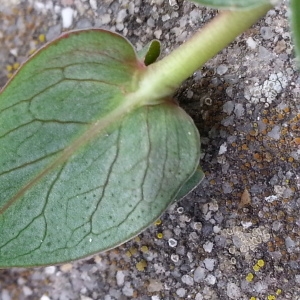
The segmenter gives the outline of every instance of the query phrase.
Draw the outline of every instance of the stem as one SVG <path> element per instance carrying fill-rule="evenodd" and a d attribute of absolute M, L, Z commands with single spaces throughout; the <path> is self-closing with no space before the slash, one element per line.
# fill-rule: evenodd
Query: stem
<path fill-rule="evenodd" d="M 148 66 L 141 79 L 139 91 L 144 95 L 148 95 L 147 104 L 150 97 L 154 101 L 173 93 L 175 89 L 205 63 L 223 49 L 239 35 L 250 27 L 260 18 L 266 14 L 268 10 L 273 7 L 270 5 L 264 5 L 250 10 L 228 11 L 223 11 L 202 29 L 198 30 L 192 38 L 183 44 L 161 60 Z"/>

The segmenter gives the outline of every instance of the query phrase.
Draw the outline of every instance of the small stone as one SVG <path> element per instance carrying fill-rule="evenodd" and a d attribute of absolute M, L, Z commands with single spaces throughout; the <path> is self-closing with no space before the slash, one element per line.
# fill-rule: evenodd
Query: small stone
<path fill-rule="evenodd" d="M 61 31 L 61 26 L 62 25 L 58 24 L 57 25 L 49 27 L 48 32 L 46 34 L 46 39 L 47 41 L 51 41 L 60 35 Z"/>
<path fill-rule="evenodd" d="M 205 281 L 208 283 L 206 284 L 213 285 L 216 283 L 216 277 L 214 275 L 210 274 L 205 278 Z"/>
<path fill-rule="evenodd" d="M 127 13 L 126 9 L 123 9 L 119 11 L 116 19 L 116 23 L 123 23 L 123 22 L 127 15 Z"/>
<path fill-rule="evenodd" d="M 272 225 L 272 230 L 277 231 L 281 229 L 283 225 L 282 224 L 282 223 L 278 221 L 274 221 Z"/>
<path fill-rule="evenodd" d="M 288 236 L 289 237 L 285 238 L 285 243 L 287 250 L 290 254 L 291 251 L 292 253 L 296 245 L 294 241 Z"/>
<path fill-rule="evenodd" d="M 240 209 L 245 207 L 249 205 L 250 203 L 251 205 L 251 199 L 249 191 L 246 189 L 245 189 L 241 197 L 241 199 L 238 206 Z"/>
<path fill-rule="evenodd" d="M 31 296 L 33 293 L 32 289 L 28 288 L 30 287 L 24 286 L 23 287 L 23 294 L 26 296 Z"/>
<path fill-rule="evenodd" d="M 74 266 L 70 263 L 66 264 L 65 264 L 61 266 L 60 265 L 60 270 L 65 273 L 71 271 L 73 267 Z"/>
<path fill-rule="evenodd" d="M 280 138 L 280 133 L 281 127 L 279 125 L 275 125 L 271 131 L 269 133 L 268 131 L 268 135 L 271 139 L 272 138 L 276 140 L 279 140 Z"/>
<path fill-rule="evenodd" d="M 98 6 L 97 5 L 97 0 L 89 0 L 90 5 L 93 10 L 97 10 Z"/>
<path fill-rule="evenodd" d="M 181 278 L 182 282 L 190 286 L 192 286 L 194 284 L 194 280 L 191 276 L 187 275 L 183 275 Z"/>
<path fill-rule="evenodd" d="M 227 296 L 231 299 L 237 299 L 235 300 L 241 299 L 241 291 L 239 287 L 234 283 L 228 283 L 227 286 Z"/>
<path fill-rule="evenodd" d="M 110 14 L 105 14 L 100 16 L 100 21 L 102 25 L 105 25 L 111 22 L 111 18 Z"/>
<path fill-rule="evenodd" d="M 74 10 L 72 8 L 68 7 L 62 9 L 61 13 L 63 28 L 67 28 L 71 27 L 71 26 L 73 22 Z"/>
<path fill-rule="evenodd" d="M 50 300 L 50 298 L 46 295 L 42 295 L 40 299 L 41 300 Z"/>
<path fill-rule="evenodd" d="M 213 248 L 213 244 L 214 245 L 212 242 L 208 241 L 203 245 L 203 250 L 204 248 L 205 252 L 211 253 Z"/>
<path fill-rule="evenodd" d="M 231 114 L 233 110 L 235 105 L 233 101 L 227 101 L 223 106 L 223 112 L 227 113 L 229 115 Z"/>
<path fill-rule="evenodd" d="M 56 269 L 56 267 L 54 266 L 49 266 L 45 268 L 45 272 L 47 275 L 51 275 L 55 273 Z"/>
<path fill-rule="evenodd" d="M 273 30 L 269 27 L 261 27 L 260 32 L 262 36 L 263 39 L 268 40 L 272 38 L 273 38 L 274 34 L 272 31 Z"/>
<path fill-rule="evenodd" d="M 179 290 L 178 288 L 176 292 L 177 296 L 182 297 L 184 297 L 187 291 L 187 290 L 183 288 L 179 288 Z"/>
<path fill-rule="evenodd" d="M 155 23 L 154 19 L 150 17 L 147 21 L 147 25 L 152 28 L 155 27 Z"/>
<path fill-rule="evenodd" d="M 257 44 L 252 37 L 249 37 L 246 41 L 247 44 L 250 49 L 255 49 L 257 45 Z"/>
<path fill-rule="evenodd" d="M 242 104 L 241 103 L 237 103 L 235 106 L 234 113 L 235 114 L 237 118 L 239 118 L 243 116 L 245 112 L 245 110 Z"/>
<path fill-rule="evenodd" d="M 205 268 L 201 267 L 197 267 L 194 272 L 194 281 L 198 283 L 203 281 L 206 275 L 207 270 Z"/>
<path fill-rule="evenodd" d="M 202 295 L 203 294 L 197 293 L 195 297 L 195 300 L 203 300 L 204 299 Z"/>
<path fill-rule="evenodd" d="M 154 279 L 150 279 L 149 282 L 148 289 L 147 287 L 148 292 L 152 293 L 154 292 L 158 292 L 162 290 L 163 290 L 163 284 L 159 281 Z"/>
<path fill-rule="evenodd" d="M 221 155 L 227 152 L 227 143 L 225 142 L 220 146 L 219 153 L 217 154 Z"/>
<path fill-rule="evenodd" d="M 89 19 L 84 18 L 84 19 L 79 20 L 76 25 L 76 28 L 79 29 L 84 29 L 92 27 L 92 24 Z"/>
<path fill-rule="evenodd" d="M 215 259 L 207 258 L 205 260 L 204 258 L 204 262 L 203 260 L 205 266 L 207 270 L 212 271 L 213 271 L 215 263 L 216 262 Z"/>
<path fill-rule="evenodd" d="M 226 65 L 222 64 L 218 66 L 216 72 L 218 73 L 216 74 L 223 75 L 228 71 L 228 67 Z"/>
<path fill-rule="evenodd" d="M 133 293 L 134 291 L 129 282 L 126 282 L 122 290 L 123 294 L 128 297 L 132 297 L 133 295 Z"/>
<path fill-rule="evenodd" d="M 122 286 L 124 283 L 125 275 L 123 271 L 119 270 L 118 272 L 117 270 L 116 278 L 117 284 L 118 286 Z"/>

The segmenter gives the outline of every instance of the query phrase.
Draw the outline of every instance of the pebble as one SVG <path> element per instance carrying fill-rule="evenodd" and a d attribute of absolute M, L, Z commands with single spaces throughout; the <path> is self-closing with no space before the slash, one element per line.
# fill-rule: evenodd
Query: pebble
<path fill-rule="evenodd" d="M 56 267 L 54 266 L 49 266 L 45 268 L 45 272 L 47 275 L 51 275 L 55 273 L 56 269 Z"/>
<path fill-rule="evenodd" d="M 122 286 L 124 284 L 125 276 L 124 272 L 120 270 L 118 272 L 117 270 L 116 276 L 117 284 L 118 286 Z"/>
<path fill-rule="evenodd" d="M 227 295 L 230 299 L 234 299 L 238 300 L 241 299 L 241 291 L 239 287 L 234 283 L 228 283 L 227 286 Z"/>
<path fill-rule="evenodd" d="M 182 297 L 184 297 L 187 291 L 186 289 L 182 288 L 178 288 L 176 292 L 177 296 Z"/>
<path fill-rule="evenodd" d="M 195 297 L 195 300 L 203 300 L 204 299 L 202 295 L 203 294 L 197 293 Z"/>
<path fill-rule="evenodd" d="M 287 249 L 287 250 L 289 253 L 293 252 L 294 249 L 296 245 L 296 243 L 288 236 L 289 237 L 285 238 L 285 245 Z"/>
<path fill-rule="evenodd" d="M 127 13 L 126 9 L 123 9 L 119 11 L 116 19 L 116 23 L 123 23 L 123 22 L 127 15 Z"/>
<path fill-rule="evenodd" d="M 207 270 L 212 271 L 213 271 L 215 263 L 216 263 L 216 260 L 214 259 L 209 258 L 205 258 L 203 262 L 204 262 L 204 264 Z"/>
<path fill-rule="evenodd" d="M 205 252 L 211 253 L 214 245 L 212 242 L 208 241 L 203 245 L 203 249 L 205 250 Z"/>
<path fill-rule="evenodd" d="M 130 282 L 125 282 L 125 284 L 123 288 L 122 289 L 123 294 L 128 297 L 132 297 L 133 295 L 134 290 L 133 289 L 130 284 Z"/>
<path fill-rule="evenodd" d="M 51 26 L 48 30 L 46 34 L 46 40 L 49 41 L 50 41 L 58 37 L 61 33 L 61 24 L 56 24 L 58 25 Z"/>
<path fill-rule="evenodd" d="M 72 8 L 68 7 L 64 8 L 63 8 L 61 12 L 62 22 L 63 28 L 70 28 L 73 22 L 73 17 L 75 12 Z"/>
<path fill-rule="evenodd" d="M 275 125 L 271 131 L 270 132 L 269 131 L 267 135 L 271 138 L 276 139 L 274 140 L 278 140 L 280 139 L 281 131 L 280 133 L 281 127 L 279 125 Z"/>
<path fill-rule="evenodd" d="M 9 294 L 8 290 L 4 289 L 3 289 L 1 293 L 1 300 L 11 300 L 11 296 Z"/>
<path fill-rule="evenodd" d="M 269 27 L 262 27 L 260 28 L 260 32 L 261 34 L 263 39 L 268 40 L 273 38 L 274 34 L 272 31 L 273 30 Z"/>
<path fill-rule="evenodd" d="M 32 289 L 26 286 L 23 286 L 23 294 L 26 296 L 31 296 L 33 293 Z"/>
<path fill-rule="evenodd" d="M 82 29 L 91 28 L 92 26 L 92 24 L 89 19 L 85 18 L 80 20 L 79 20 L 76 25 L 77 30 L 78 29 Z"/>
<path fill-rule="evenodd" d="M 152 293 L 154 292 L 158 292 L 162 290 L 163 290 L 163 284 L 159 281 L 154 279 L 150 279 L 149 282 L 148 289 L 147 287 L 148 292 Z"/>
<path fill-rule="evenodd" d="M 220 146 L 218 154 L 221 155 L 227 152 L 227 143 L 225 142 Z"/>
<path fill-rule="evenodd" d="M 229 115 L 231 114 L 233 110 L 235 105 L 234 102 L 235 101 L 227 101 L 223 106 L 223 112 L 227 113 Z"/>
<path fill-rule="evenodd" d="M 210 274 L 205 278 L 205 282 L 210 285 L 214 285 L 216 282 L 216 277 L 214 275 Z"/>
<path fill-rule="evenodd" d="M 257 44 L 252 37 L 249 37 L 246 41 L 247 45 L 249 48 L 254 50 L 256 48 Z"/>
<path fill-rule="evenodd" d="M 206 275 L 207 270 L 204 268 L 199 266 L 199 267 L 196 268 L 194 272 L 194 281 L 198 283 L 203 281 Z"/>
<path fill-rule="evenodd" d="M 184 274 L 181 278 L 182 282 L 190 286 L 192 286 L 194 283 L 194 279 L 190 276 L 185 274 L 185 276 Z"/>
<path fill-rule="evenodd" d="M 223 75 L 228 71 L 228 67 L 226 65 L 222 64 L 218 66 L 216 70 L 217 74 L 222 75 Z"/>

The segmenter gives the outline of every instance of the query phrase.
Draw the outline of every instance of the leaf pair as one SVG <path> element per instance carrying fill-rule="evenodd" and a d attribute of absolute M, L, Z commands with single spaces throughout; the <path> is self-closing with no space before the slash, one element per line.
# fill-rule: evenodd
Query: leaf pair
<path fill-rule="evenodd" d="M 199 161 L 200 142 L 198 132 L 191 118 L 169 98 L 162 99 L 154 105 L 150 95 L 140 98 L 139 81 L 146 69 L 145 65 L 153 62 L 158 55 L 151 56 L 147 50 L 143 56 L 149 60 L 145 63 L 139 59 L 130 43 L 119 35 L 103 30 L 87 30 L 68 33 L 46 46 L 25 63 L 0 94 L 0 267 L 46 265 L 72 260 L 114 247 L 136 235 L 160 216 L 180 191 L 180 198 L 201 180 L 203 173 L 195 171 Z M 195 172 L 188 190 L 180 190 Z"/>

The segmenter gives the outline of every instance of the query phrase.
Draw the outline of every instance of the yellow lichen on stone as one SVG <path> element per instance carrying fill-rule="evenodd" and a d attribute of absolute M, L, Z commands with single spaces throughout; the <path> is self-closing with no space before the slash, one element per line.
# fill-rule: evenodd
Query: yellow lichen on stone
<path fill-rule="evenodd" d="M 40 34 L 38 38 L 39 42 L 44 43 L 46 40 L 45 34 Z"/>
<path fill-rule="evenodd" d="M 246 279 L 249 283 L 250 282 L 253 280 L 254 276 L 252 273 L 248 273 L 246 277 Z"/>
<path fill-rule="evenodd" d="M 256 272 L 258 272 L 260 270 L 260 266 L 256 264 L 256 265 L 253 266 L 253 270 Z"/>
<path fill-rule="evenodd" d="M 144 260 L 142 260 L 136 264 L 136 269 L 139 271 L 144 271 L 147 266 L 147 262 Z"/>
<path fill-rule="evenodd" d="M 264 260 L 261 259 L 257 261 L 257 265 L 260 267 L 263 267 L 265 264 Z"/>
<path fill-rule="evenodd" d="M 158 239 L 162 239 L 163 238 L 163 234 L 161 233 L 157 233 L 157 235 L 156 235 Z"/>
<path fill-rule="evenodd" d="M 162 221 L 159 219 L 155 221 L 154 225 L 158 226 L 161 225 Z"/>
<path fill-rule="evenodd" d="M 143 253 L 147 253 L 149 250 L 147 246 L 143 246 L 142 245 L 141 250 Z"/>

